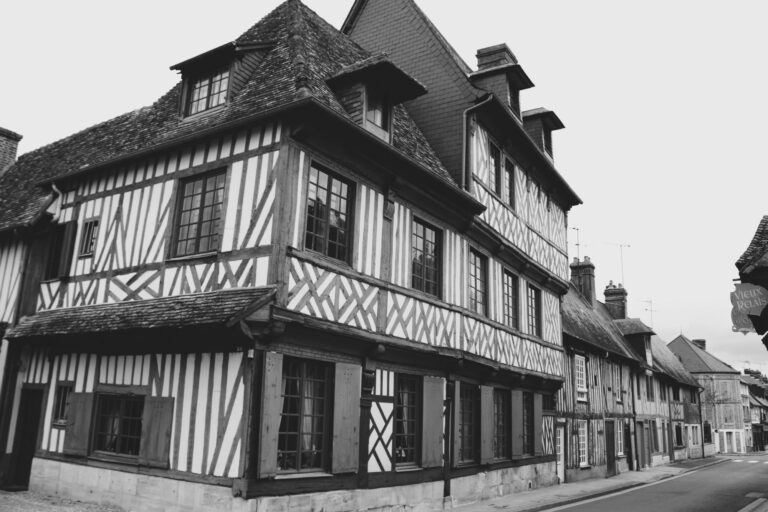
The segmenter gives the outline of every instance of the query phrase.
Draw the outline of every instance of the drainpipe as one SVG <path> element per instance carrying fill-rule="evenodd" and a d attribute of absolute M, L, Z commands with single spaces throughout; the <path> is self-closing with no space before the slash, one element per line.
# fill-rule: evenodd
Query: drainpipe
<path fill-rule="evenodd" d="M 699 398 L 698 402 L 700 419 L 700 439 L 702 451 L 701 459 L 705 459 L 705 450 L 704 437 L 703 424 L 704 426 L 702 407 L 702 399 L 701 395 L 700 390 L 696 389 L 699 394 Z"/>
<path fill-rule="evenodd" d="M 493 98 L 493 94 L 488 94 L 487 98 L 481 101 L 481 102 L 469 107 L 463 111 L 463 126 L 462 149 L 462 163 L 461 186 L 462 190 L 467 190 L 471 193 L 472 192 L 471 185 L 472 182 L 467 177 L 469 155 L 468 146 L 468 132 L 469 116 L 470 112 L 478 109 L 490 102 Z"/>

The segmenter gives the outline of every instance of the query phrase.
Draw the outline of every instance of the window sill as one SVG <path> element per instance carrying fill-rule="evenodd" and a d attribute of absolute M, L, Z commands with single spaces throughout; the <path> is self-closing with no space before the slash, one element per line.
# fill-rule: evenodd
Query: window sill
<path fill-rule="evenodd" d="M 216 257 L 220 253 L 217 251 L 208 251 L 210 252 L 191 254 L 192 255 L 177 256 L 166 258 L 167 263 L 179 262 L 183 262 L 200 259 L 208 259 Z"/>
<path fill-rule="evenodd" d="M 53 428 L 62 429 L 66 429 L 67 425 L 67 424 L 66 420 L 62 421 L 63 420 L 57 420 L 59 421 L 54 420 L 53 422 L 52 420 L 51 427 Z"/>
<path fill-rule="evenodd" d="M 218 112 L 224 109 L 228 104 L 227 100 L 225 103 L 216 106 L 202 111 L 197 112 L 194 114 L 184 114 L 182 122 L 190 122 L 198 119 L 203 118 L 208 115 Z M 186 111 L 186 105 L 184 109 Z"/>
<path fill-rule="evenodd" d="M 582 470 L 586 470 L 591 469 L 592 466 L 588 464 L 580 464 L 579 469 Z"/>
<path fill-rule="evenodd" d="M 394 470 L 398 473 L 406 473 L 413 472 L 422 471 L 423 468 L 419 466 L 415 465 L 402 465 L 398 466 L 396 465 Z"/>
<path fill-rule="evenodd" d="M 87 458 L 104 462 L 117 463 L 138 466 L 139 464 L 138 460 L 138 456 L 123 455 L 104 452 L 99 452 L 97 451 L 90 454 Z"/>
<path fill-rule="evenodd" d="M 323 472 L 317 471 L 319 472 L 293 473 L 287 473 L 279 474 L 275 476 L 275 480 L 288 480 L 308 478 L 319 478 L 332 477 L 333 475 L 329 473 Z"/>

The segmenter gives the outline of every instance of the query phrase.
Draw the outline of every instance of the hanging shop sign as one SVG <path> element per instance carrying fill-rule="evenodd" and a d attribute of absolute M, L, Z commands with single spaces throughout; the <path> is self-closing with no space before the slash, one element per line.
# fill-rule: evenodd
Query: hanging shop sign
<path fill-rule="evenodd" d="M 731 315 L 733 326 L 732 328 L 734 332 L 750 333 L 756 332 L 753 324 L 749 316 L 759 317 L 768 303 L 768 290 L 758 285 L 742 283 L 735 283 L 735 291 L 731 292 L 731 298 L 732 308 Z"/>

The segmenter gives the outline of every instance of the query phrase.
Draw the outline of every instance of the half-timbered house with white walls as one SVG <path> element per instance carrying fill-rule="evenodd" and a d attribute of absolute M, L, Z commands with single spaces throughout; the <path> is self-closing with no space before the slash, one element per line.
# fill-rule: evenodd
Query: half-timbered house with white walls
<path fill-rule="evenodd" d="M 8 410 L 35 419 L 32 488 L 86 499 L 95 494 L 131 507 L 242 509 L 263 506 L 349 510 L 477 499 L 555 483 L 554 394 L 564 380 L 560 298 L 567 290 L 566 211 L 580 201 L 552 165 L 550 131 L 562 125 L 550 111 L 521 114 L 514 101 L 493 91 L 498 78 L 520 88 L 528 81 L 515 61 L 461 76 L 476 95 L 466 116 L 457 118 L 462 165 L 431 146 L 429 132 L 412 113 L 419 98 L 431 94 L 422 79 L 379 50 L 365 50 L 296 0 L 288 0 L 234 41 L 172 66 L 182 75 L 178 84 L 151 106 L 123 115 L 23 156 L 0 179 L 0 193 L 10 207 L 0 213 L 0 232 L 27 226 L 28 263 L 21 282 L 20 319 L 4 336 L 19 352 L 14 378 L 17 393 Z M 414 4 L 414 21 L 429 24 Z M 514 59 L 504 46 L 501 57 Z"/>
<path fill-rule="evenodd" d="M 454 427 L 459 432 L 469 432 L 468 411 L 474 407 L 470 393 L 478 384 L 495 404 L 480 415 L 495 416 L 496 426 L 483 427 L 494 433 L 493 454 L 466 459 L 464 447 L 457 445 L 451 457 L 451 489 L 469 489 L 472 496 L 483 495 L 487 476 L 480 477 L 475 468 L 488 469 L 498 493 L 545 485 L 556 481 L 554 454 L 554 393 L 563 381 L 560 300 L 568 290 L 567 211 L 580 202 L 554 166 L 551 131 L 564 127 L 555 113 L 541 108 L 522 112 L 518 92 L 534 85 L 505 44 L 478 50 L 476 70 L 465 63 L 413 0 L 356 0 L 341 30 L 371 52 L 386 52 L 393 61 L 426 86 L 427 93 L 405 103 L 407 108 L 457 184 L 486 207 L 465 230 L 457 249 L 468 255 L 468 296 L 450 299 L 473 310 L 465 322 L 464 335 L 468 341 L 497 344 L 499 365 L 509 361 L 519 368 L 531 347 L 540 353 L 530 360 L 548 361 L 538 369 L 536 379 L 519 371 L 510 375 L 489 374 L 478 380 L 466 373 L 453 375 L 456 417 Z M 542 400 L 541 446 L 538 433 L 518 426 L 529 418 L 531 398 L 534 404 L 534 426 L 539 426 L 538 403 Z M 509 413 L 506 395 L 511 392 L 512 436 L 506 441 L 504 422 Z M 485 295 L 484 276 L 488 277 L 490 295 Z"/>
<path fill-rule="evenodd" d="M 587 256 L 582 262 L 575 258 L 571 266 L 571 286 L 563 301 L 564 365 L 565 382 L 557 397 L 556 443 L 558 448 L 558 470 L 560 478 L 570 482 L 591 478 L 611 476 L 637 468 L 633 453 L 635 376 L 640 359 L 614 323 L 614 313 L 626 309 L 626 290 L 611 284 L 605 291 L 605 303 L 597 301 L 595 291 L 595 266 Z"/>
<path fill-rule="evenodd" d="M 702 389 L 700 395 L 703 426 L 704 445 L 706 456 L 715 453 L 745 453 L 744 411 L 741 399 L 739 372 L 707 351 L 705 339 L 690 340 L 681 334 L 669 343 L 668 347 L 679 359 L 688 372 L 693 375 Z"/>

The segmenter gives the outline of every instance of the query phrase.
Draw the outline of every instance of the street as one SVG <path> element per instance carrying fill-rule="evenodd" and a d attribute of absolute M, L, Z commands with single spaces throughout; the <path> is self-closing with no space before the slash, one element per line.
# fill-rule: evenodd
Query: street
<path fill-rule="evenodd" d="M 661 512 L 736 512 L 741 511 L 758 512 L 768 509 L 768 455 L 748 455 L 742 456 L 733 456 L 729 461 L 647 485 L 608 496 L 550 509 L 549 512 L 564 510 L 571 512 L 599 512 L 603 511 L 642 512 L 648 511 Z"/>

